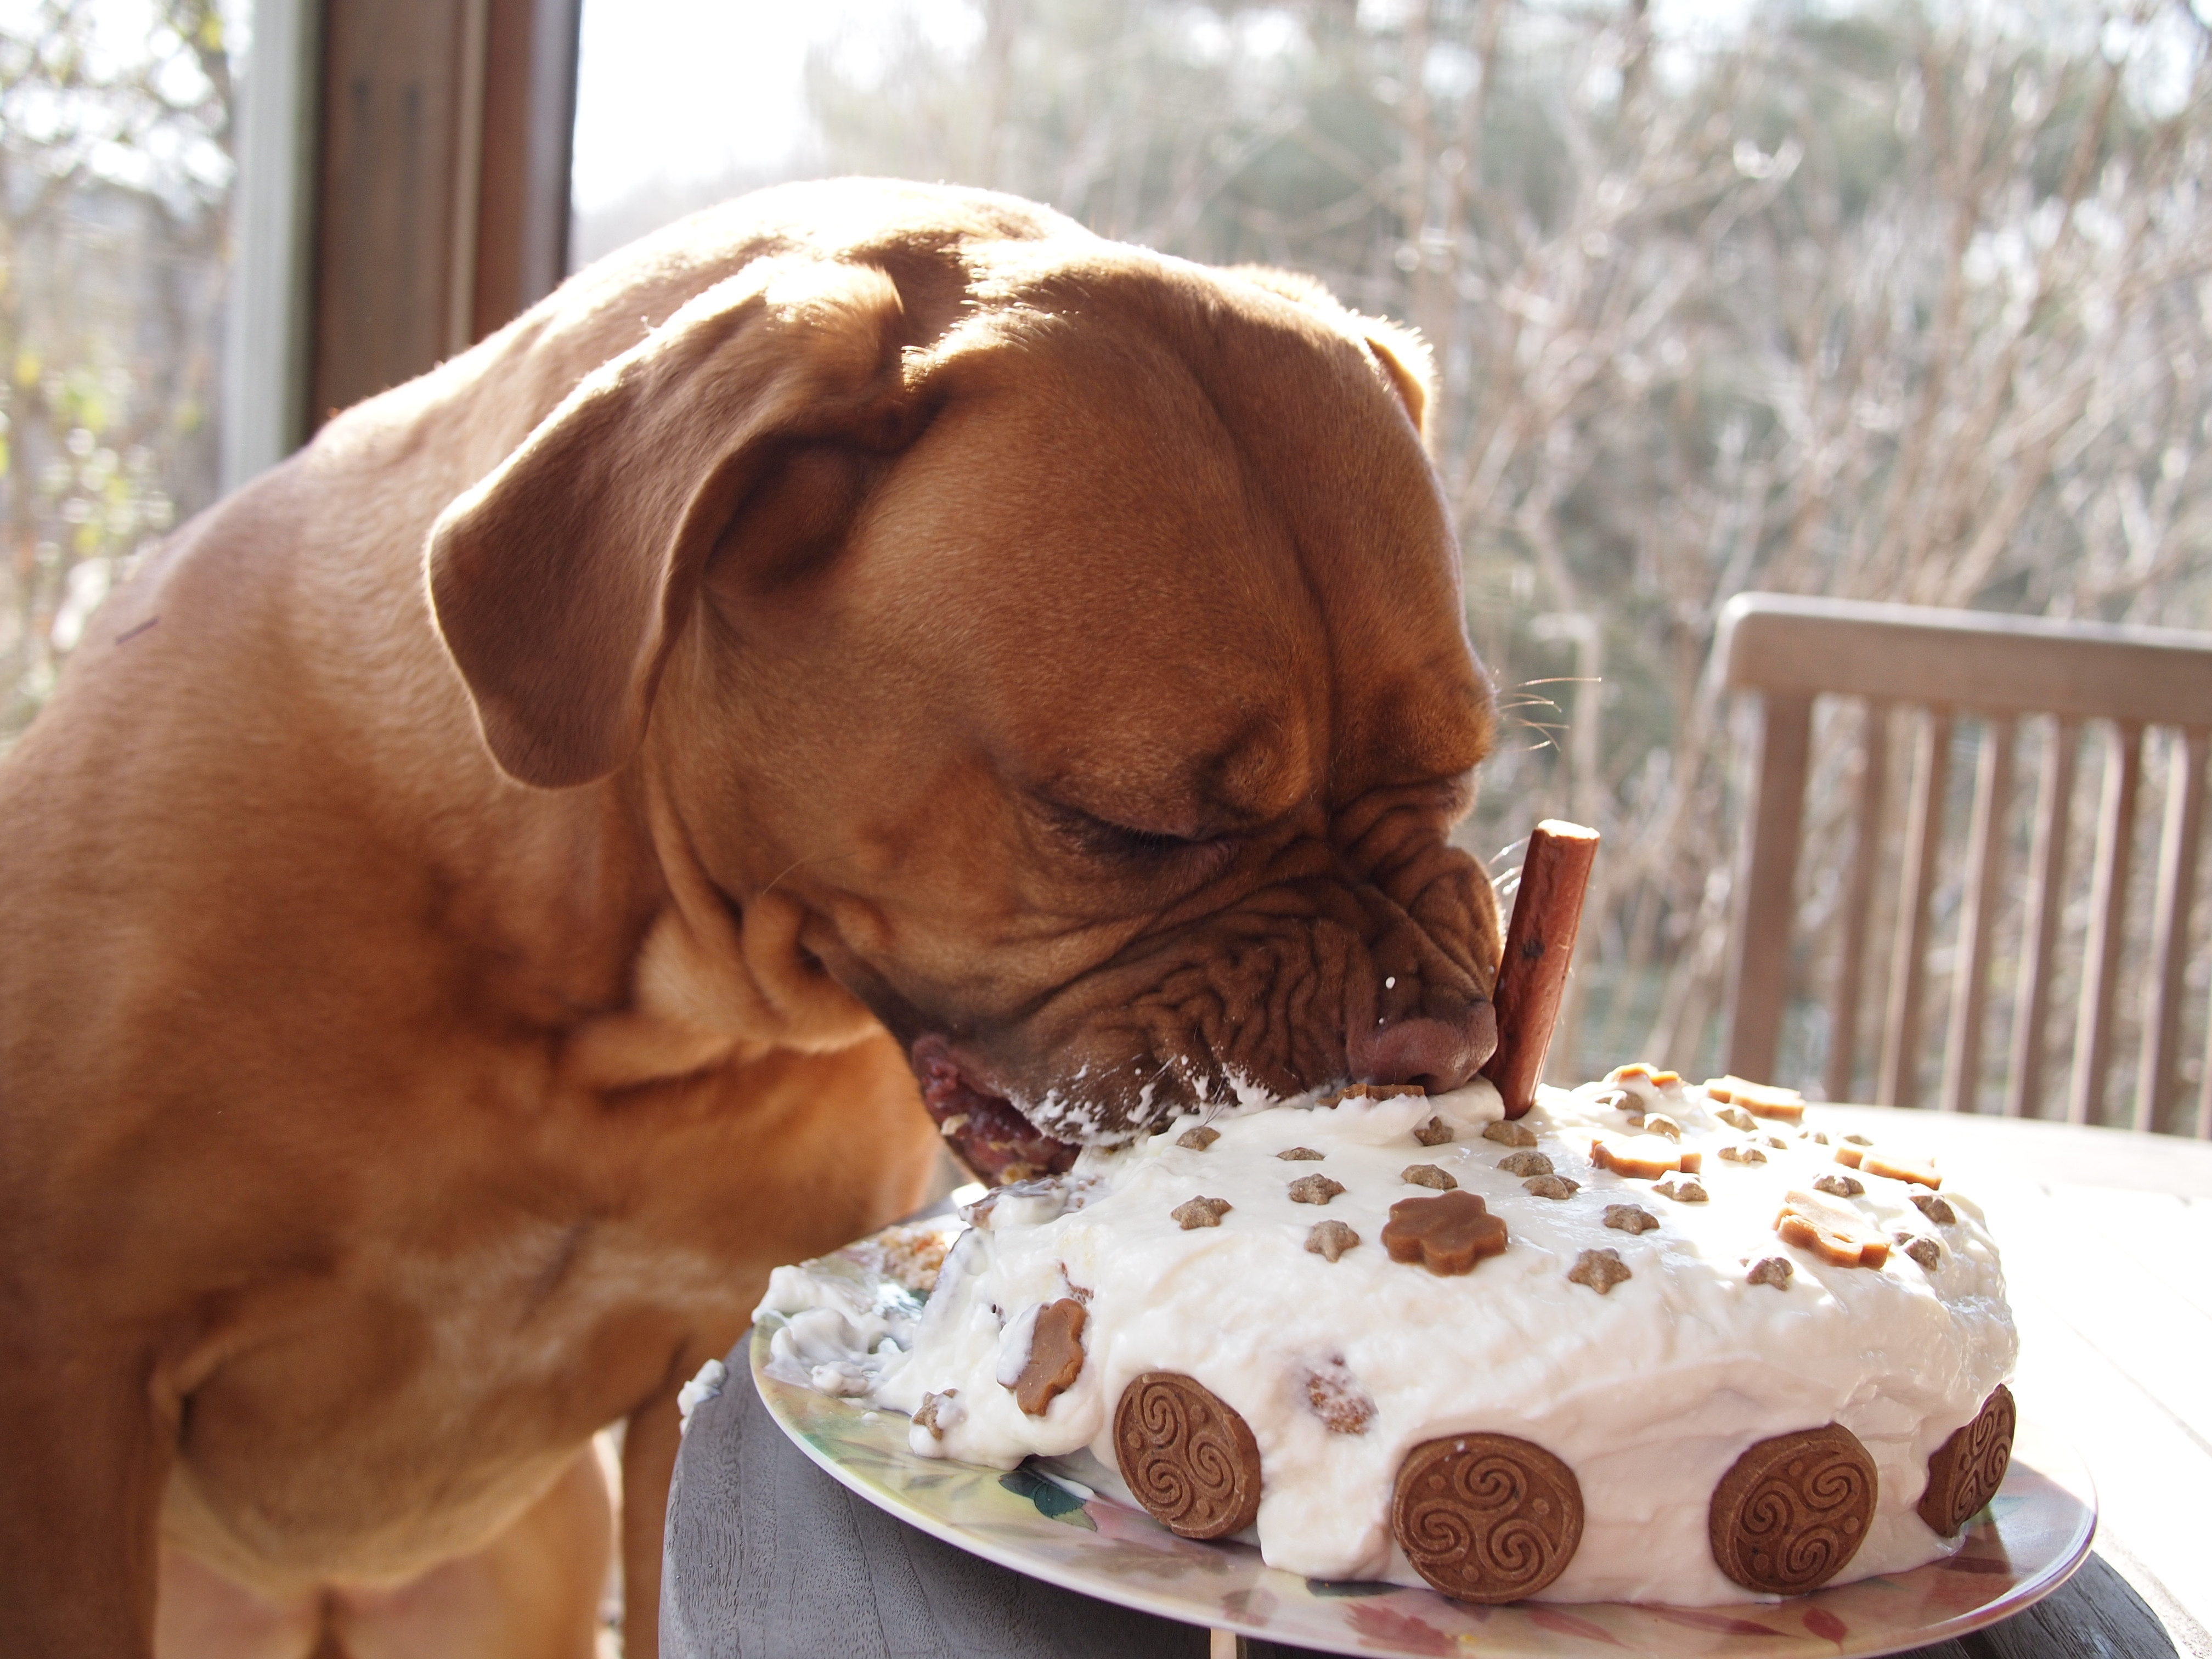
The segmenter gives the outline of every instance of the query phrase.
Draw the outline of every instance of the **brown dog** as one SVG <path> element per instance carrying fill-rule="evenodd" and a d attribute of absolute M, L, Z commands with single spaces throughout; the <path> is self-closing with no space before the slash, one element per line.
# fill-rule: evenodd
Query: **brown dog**
<path fill-rule="evenodd" d="M 738 1334 L 771 1267 L 871 1230 L 925 1194 L 940 1144 L 908 1071 L 985 1164 L 1054 1160 L 1057 1138 L 1126 1135 L 1179 1103 L 1355 1078 L 1459 1084 L 1488 1054 L 1497 924 L 1486 881 L 1446 840 L 1490 736 L 1490 696 L 1464 635 L 1454 545 L 1421 441 L 1419 347 L 1285 276 L 1208 270 L 1100 240 L 1041 209 L 973 192 L 850 182 L 775 191 L 699 217 L 588 271 L 477 349 L 333 421 L 304 453 L 185 527 L 106 611 L 0 781 L 0 1596 L 10 1655 L 135 1656 L 165 1648 L 276 1655 L 586 1652 L 610 1520 L 588 1437 L 625 1415 L 622 1537 L 631 1653 L 650 1653 L 675 1388 Z"/>

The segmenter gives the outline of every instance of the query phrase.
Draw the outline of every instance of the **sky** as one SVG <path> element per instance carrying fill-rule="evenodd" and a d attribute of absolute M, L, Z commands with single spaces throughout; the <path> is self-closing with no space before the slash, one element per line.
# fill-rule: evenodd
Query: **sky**
<path fill-rule="evenodd" d="M 894 15 L 915 20 L 925 32 L 948 44 L 973 37 L 979 9 L 970 0 L 584 0 L 582 17 L 573 191 L 576 208 L 586 216 L 647 189 L 784 171 L 808 146 L 803 78 L 808 49 L 818 45 L 862 53 Z M 1750 16 L 1760 0 L 1658 0 L 1653 16 L 1662 33 L 1731 27 Z M 98 33 L 126 52 L 143 39 L 152 10 L 146 0 L 94 0 Z M 224 0 L 222 7 L 234 46 L 247 42 L 252 0 Z M 0 0 L 0 28 L 21 28 L 34 13 L 36 0 Z M 1953 0 L 1967 7 L 2008 9 L 2021 0 Z M 1361 0 L 1364 7 L 1384 11 L 1399 0 Z"/>
<path fill-rule="evenodd" d="M 841 52 L 865 52 L 869 35 L 896 15 L 915 18 L 925 33 L 948 43 L 974 35 L 978 9 L 961 0 L 585 0 L 582 18 L 573 193 L 579 213 L 587 216 L 650 184 L 684 182 L 775 170 L 804 149 L 807 136 L 802 75 L 809 46 L 835 44 Z M 1665 21 L 1727 26 L 1746 16 L 1757 0 L 1661 0 Z M 1366 8 L 1387 9 L 1395 0 L 1362 0 Z"/>
<path fill-rule="evenodd" d="M 776 169 L 805 147 L 803 70 L 810 46 L 837 42 L 847 51 L 863 47 L 869 33 L 896 14 L 915 16 L 926 32 L 942 39 L 962 39 L 972 30 L 973 9 L 958 0 L 584 0 L 572 193 L 579 212 L 588 215 L 649 184 L 695 181 Z"/>
<path fill-rule="evenodd" d="M 767 4 L 761 0 L 586 0 L 582 15 L 573 191 L 580 212 L 593 212 L 652 180 L 708 178 L 773 162 L 788 153 L 805 128 L 801 76 L 811 28 L 819 27 L 825 8 L 809 0 Z"/>
<path fill-rule="evenodd" d="M 644 188 L 781 171 L 807 146 L 803 76 L 809 46 L 834 44 L 841 52 L 862 52 L 895 15 L 917 19 L 925 32 L 947 42 L 974 37 L 980 9 L 970 0 L 584 0 L 573 195 L 580 213 L 587 216 Z M 1735 29 L 1757 12 L 1762 0 L 1656 0 L 1651 16 L 1662 35 L 1691 36 Z M 1947 8 L 1999 17 L 2014 29 L 2048 29 L 2058 14 L 2085 15 L 2096 0 L 1931 0 L 1939 15 Z M 1389 13 L 1406 0 L 1360 0 L 1363 12 Z M 2141 58 L 2154 43 L 2147 39 L 2107 45 Z M 2160 8 L 2160 31 L 2185 31 L 2186 25 Z M 1860 0 L 1811 0 L 1846 10 Z M 2212 0 L 2191 0 L 2203 15 Z M 24 0 L 0 0 L 1 11 Z"/>

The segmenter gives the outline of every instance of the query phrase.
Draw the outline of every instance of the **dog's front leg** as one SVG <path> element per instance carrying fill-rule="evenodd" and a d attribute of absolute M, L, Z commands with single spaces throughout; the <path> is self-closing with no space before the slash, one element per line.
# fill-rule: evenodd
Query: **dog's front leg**
<path fill-rule="evenodd" d="M 12 1318 L 0 1345 L 0 1645 L 15 1659 L 140 1659 L 151 1654 L 160 1501 L 174 1443 L 174 1424 L 161 1425 L 150 1386 L 154 1364 L 147 1353 L 70 1348 L 40 1340 L 38 1322 Z"/>
<path fill-rule="evenodd" d="M 695 1375 L 708 1356 L 686 1348 L 680 1352 L 653 1395 L 627 1418 L 623 1442 L 620 1528 L 623 1598 L 623 1659 L 657 1659 L 662 1556 L 667 1505 L 682 1433 L 676 1401 L 683 1384 Z"/>

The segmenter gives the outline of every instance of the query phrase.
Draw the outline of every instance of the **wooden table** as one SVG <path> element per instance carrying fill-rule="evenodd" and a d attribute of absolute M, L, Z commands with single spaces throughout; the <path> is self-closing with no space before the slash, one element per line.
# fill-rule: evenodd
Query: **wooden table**
<path fill-rule="evenodd" d="M 2212 1145 L 2117 1131 L 1860 1107 L 1825 1107 L 1821 1117 L 1904 1149 L 1934 1152 L 1956 1188 L 1984 1204 L 2003 1255 L 2023 1351 L 2014 1389 L 2023 1412 L 2067 1432 L 2094 1473 L 2103 1515 L 2096 1551 L 2075 1579 L 2033 1609 L 1993 1630 L 1920 1651 L 1923 1659 L 2212 1659 Z M 786 1442 L 752 1395 L 742 1346 L 730 1358 L 733 1386 L 696 1414 L 679 1458 L 665 1551 L 662 1639 L 666 1659 L 969 1659 L 992 1654 L 1036 1659 L 1180 1659 L 1241 1652 L 1260 1659 L 1298 1650 L 1231 1640 L 1121 1609 L 997 1568 L 908 1528 L 840 1488 Z"/>

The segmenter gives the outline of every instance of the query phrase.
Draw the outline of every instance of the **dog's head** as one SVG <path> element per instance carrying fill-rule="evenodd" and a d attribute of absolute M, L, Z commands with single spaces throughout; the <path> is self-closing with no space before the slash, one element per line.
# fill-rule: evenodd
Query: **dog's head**
<path fill-rule="evenodd" d="M 499 764 L 526 783 L 575 787 L 631 767 L 648 771 L 698 866 L 731 904 L 797 907 L 796 946 L 907 1043 L 939 1115 L 1013 1102 L 1037 1127 L 1064 1138 L 1121 1137 L 1172 1109 L 1253 1088 L 1282 1095 L 1346 1079 L 1458 1087 L 1490 1054 L 1498 922 L 1486 876 L 1448 841 L 1492 736 L 1491 691 L 1465 636 L 1455 542 L 1420 435 L 1426 362 L 1417 343 L 1279 274 L 1209 270 L 1106 242 L 1042 215 L 1034 235 L 915 234 L 752 260 L 586 380 L 506 463 L 441 519 L 429 550 L 432 602 Z"/>

